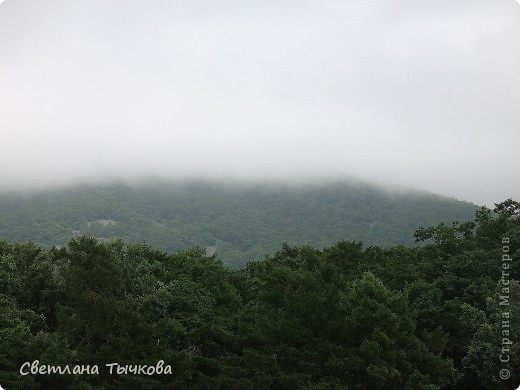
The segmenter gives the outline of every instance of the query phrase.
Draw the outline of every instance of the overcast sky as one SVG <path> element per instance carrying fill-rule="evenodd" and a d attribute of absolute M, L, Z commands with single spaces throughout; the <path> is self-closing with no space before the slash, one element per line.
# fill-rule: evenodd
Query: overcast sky
<path fill-rule="evenodd" d="M 520 6 L 515 0 L 315 0 L 174 1 L 170 0 L 5 0 L 0 7 L 0 189 L 22 188 L 81 180 L 137 177 L 152 174 L 168 177 L 196 176 L 243 179 L 332 179 L 347 176 L 417 188 L 487 205 L 512 197 L 520 201 Z"/>

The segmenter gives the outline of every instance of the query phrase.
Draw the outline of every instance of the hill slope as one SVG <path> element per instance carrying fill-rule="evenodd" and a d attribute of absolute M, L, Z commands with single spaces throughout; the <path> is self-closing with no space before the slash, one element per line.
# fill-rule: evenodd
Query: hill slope
<path fill-rule="evenodd" d="M 388 192 L 371 185 L 346 183 L 333 183 L 322 185 L 285 186 L 263 185 L 229 185 L 205 182 L 179 182 L 175 183 L 151 182 L 144 185 L 129 185 L 115 184 L 99 186 L 77 186 L 63 189 L 23 195 L 11 193 L 0 195 L 0 238 L 10 241 L 32 241 L 42 246 L 64 245 L 74 235 L 88 235 L 103 240 L 121 238 L 133 242 L 144 242 L 166 251 L 178 251 L 197 246 L 205 248 L 211 255 L 214 251 L 224 263 L 234 267 L 244 265 L 248 260 L 260 259 L 278 249 L 284 241 L 293 246 L 308 244 L 318 248 L 331 245 L 340 240 L 361 240 L 367 245 L 375 244 L 385 246 L 413 244 L 413 233 L 419 227 L 445 222 L 472 220 L 477 206 L 469 203 L 425 193 Z"/>

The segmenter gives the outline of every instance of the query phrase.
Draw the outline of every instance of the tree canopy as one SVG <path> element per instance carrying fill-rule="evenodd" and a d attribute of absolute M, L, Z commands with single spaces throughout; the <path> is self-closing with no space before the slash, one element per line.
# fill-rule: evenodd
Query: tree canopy
<path fill-rule="evenodd" d="M 250 262 L 242 269 L 232 270 L 199 247 L 170 254 L 143 244 L 129 244 L 119 240 L 103 242 L 88 236 L 73 237 L 63 248 L 44 249 L 32 243 L 0 243 L 0 384 L 7 389 L 176 389 L 180 388 L 265 389 L 515 389 L 520 382 L 520 359 L 514 333 L 520 326 L 518 268 L 520 241 L 520 203 L 508 199 L 493 209 L 481 208 L 473 221 L 418 228 L 414 237 L 425 242 L 424 246 L 364 246 L 360 241 L 341 241 L 320 250 L 308 245 L 298 246 L 282 245 L 278 252 L 262 260 Z M 99 365 L 99 372 L 85 372 L 75 375 L 20 373 L 23 364 L 35 362 L 53 367 Z M 151 367 L 162 361 L 172 372 L 150 374 L 110 372 L 108 365 Z M 512 376 L 502 380 L 500 374 L 506 368 Z"/>
<path fill-rule="evenodd" d="M 389 247 L 397 245 L 414 245 L 413 233 L 417 226 L 427 226 L 454 219 L 462 222 L 472 219 L 476 205 L 426 193 L 387 191 L 367 184 L 338 182 L 320 185 L 278 186 L 264 184 L 246 185 L 190 181 L 170 183 L 153 182 L 146 185 L 107 184 L 100 186 L 81 186 L 50 190 L 29 194 L 0 194 L 0 237 L 11 242 L 33 241 L 40 247 L 49 249 L 57 245 L 65 246 L 71 238 L 86 235 L 105 242 L 120 238 L 127 243 L 146 243 L 154 248 L 173 253 L 197 247 L 205 248 L 210 255 L 215 253 L 228 267 L 242 268 L 248 261 L 260 259 L 275 252 L 284 242 L 292 246 L 310 245 L 318 249 L 330 246 L 343 239 L 358 240 L 370 245 Z"/>

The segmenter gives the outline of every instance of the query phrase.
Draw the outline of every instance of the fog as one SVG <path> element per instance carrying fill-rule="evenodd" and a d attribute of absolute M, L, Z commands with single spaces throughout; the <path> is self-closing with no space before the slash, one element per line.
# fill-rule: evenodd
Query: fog
<path fill-rule="evenodd" d="M 510 197 L 520 199 L 520 7 L 515 0 L 477 0 L 307 1 L 285 0 L 213 1 L 57 0 L 5 0 L 0 7 L 0 190 L 24 189 L 88 181 L 141 178 L 151 175 L 163 178 L 196 177 L 214 179 L 290 181 L 334 180 L 347 177 L 426 190 L 489 206 Z"/>

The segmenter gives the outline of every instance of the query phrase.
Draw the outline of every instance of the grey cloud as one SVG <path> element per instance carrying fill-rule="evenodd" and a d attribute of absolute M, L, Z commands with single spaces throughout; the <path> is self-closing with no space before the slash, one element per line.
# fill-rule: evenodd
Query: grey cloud
<path fill-rule="evenodd" d="M 0 127 L 3 151 L 0 157 L 0 174 L 3 188 L 107 177 L 129 177 L 153 174 L 170 177 L 195 175 L 264 179 L 341 177 L 346 175 L 425 189 L 480 203 L 491 203 L 507 197 L 520 197 L 520 182 L 513 168 L 520 166 L 515 148 L 520 142 L 520 73 L 520 9 L 515 2 L 457 1 L 295 1 L 212 2 L 201 0 L 187 2 L 116 0 L 43 1 L 7 0 L 0 8 Z"/>

